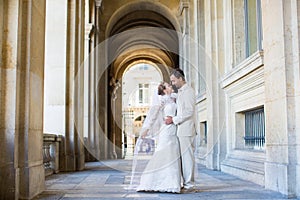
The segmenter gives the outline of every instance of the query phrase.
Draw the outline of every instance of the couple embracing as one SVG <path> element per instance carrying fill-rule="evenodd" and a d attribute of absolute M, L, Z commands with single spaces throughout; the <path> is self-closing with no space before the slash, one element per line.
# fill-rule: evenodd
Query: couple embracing
<path fill-rule="evenodd" d="M 143 126 L 140 136 L 142 138 L 147 137 L 153 129 L 159 127 L 158 136 L 158 142 L 156 150 L 148 163 L 141 176 L 137 191 L 153 191 L 179 193 L 186 191 L 192 190 L 194 186 L 194 168 L 195 164 L 194 157 L 194 139 L 196 134 L 194 117 L 195 113 L 195 96 L 194 91 L 186 82 L 183 71 L 179 69 L 175 69 L 170 76 L 171 83 L 178 89 L 178 93 L 175 96 L 171 85 L 165 82 L 160 84 L 158 87 L 158 94 L 160 98 L 157 104 L 150 109 Z M 158 122 L 160 124 L 154 124 Z"/>

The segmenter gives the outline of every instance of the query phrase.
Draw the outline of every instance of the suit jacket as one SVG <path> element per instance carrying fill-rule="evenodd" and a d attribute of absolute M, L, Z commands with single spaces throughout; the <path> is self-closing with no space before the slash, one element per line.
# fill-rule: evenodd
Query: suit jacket
<path fill-rule="evenodd" d="M 193 88 L 186 84 L 184 84 L 178 91 L 178 95 L 176 100 L 177 108 L 177 113 L 175 117 L 173 117 L 173 123 L 178 126 L 177 127 L 177 136 L 194 136 L 196 135 L 195 122 L 195 107 L 196 101 L 195 94 Z"/>

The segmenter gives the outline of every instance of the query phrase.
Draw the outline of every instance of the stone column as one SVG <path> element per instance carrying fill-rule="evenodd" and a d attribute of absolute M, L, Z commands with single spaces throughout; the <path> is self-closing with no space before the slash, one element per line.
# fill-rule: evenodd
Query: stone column
<path fill-rule="evenodd" d="M 98 158 L 99 154 L 96 147 L 95 136 L 96 135 L 95 130 L 94 124 L 95 116 L 95 109 L 94 105 L 95 91 L 94 85 L 95 79 L 95 62 L 94 64 L 95 56 L 95 48 L 94 50 L 95 42 L 95 33 L 96 35 L 95 26 L 95 16 L 94 11 L 91 16 L 90 10 L 95 9 L 95 6 L 90 6 L 90 4 L 87 0 L 85 3 L 85 41 L 84 66 L 84 123 L 84 134 L 87 138 L 86 143 L 86 147 L 89 152 L 93 157 Z"/>
<path fill-rule="evenodd" d="M 119 86 L 118 90 L 117 88 L 117 93 L 116 110 L 116 130 L 116 135 L 115 140 L 116 150 L 117 158 L 122 158 L 123 143 L 122 136 L 122 86 L 120 82 L 118 82 Z"/>
<path fill-rule="evenodd" d="M 82 1 L 69 0 L 67 8 L 67 48 L 66 71 L 66 128 L 63 158 L 62 163 L 63 169 L 61 170 L 67 171 L 82 170 L 84 167 L 84 161 L 83 134 L 83 114 L 82 105 L 83 101 L 82 97 L 83 79 L 82 67 L 81 65 L 83 61 L 84 50 L 83 46 L 84 42 L 84 6 Z"/>
<path fill-rule="evenodd" d="M 85 42 L 84 63 L 84 67 L 83 71 L 84 75 L 84 101 L 83 99 L 84 119 L 83 127 L 84 133 L 84 137 L 87 137 L 87 142 L 86 147 L 88 151 L 92 150 L 94 145 L 93 144 L 94 140 L 92 133 L 90 124 L 91 114 L 90 110 L 91 104 L 90 105 L 91 99 L 90 100 L 92 92 L 93 93 L 90 89 L 90 78 L 92 75 L 90 70 L 92 66 L 90 57 L 89 53 L 90 53 L 89 49 L 90 45 L 90 35 L 92 28 L 92 24 L 87 23 L 86 21 L 85 28 Z M 86 11 L 86 14 L 88 14 L 88 11 Z M 93 156 L 93 154 L 95 153 L 91 152 Z"/>
<path fill-rule="evenodd" d="M 100 30 L 101 14 L 101 8 L 102 0 L 95 0 L 95 10 L 96 8 L 95 17 L 95 59 L 94 57 L 95 62 L 94 75 L 95 73 L 94 80 L 94 94 L 95 108 L 93 111 L 95 114 L 94 119 L 95 135 L 95 139 L 96 147 L 98 151 L 98 159 L 107 159 L 109 154 L 109 145 L 110 143 L 108 139 L 108 118 L 107 111 L 112 108 L 107 108 L 108 104 L 108 76 L 107 67 L 109 63 L 106 59 L 107 52 L 106 51 L 106 47 L 103 41 L 105 40 L 105 34 Z"/>
<path fill-rule="evenodd" d="M 18 34 L 19 0 L 5 0 L 0 2 L 0 17 L 3 21 L 1 19 L 0 26 L 1 38 L 0 49 L 2 53 L 0 56 L 0 102 L 1 109 L 0 110 L 0 144 L 1 148 L 0 155 L 0 199 L 18 199 L 19 187 L 18 189 L 19 174 L 17 162 L 18 158 L 18 127 L 17 104 L 16 87 L 17 89 L 17 72 Z"/>
<path fill-rule="evenodd" d="M 218 129 L 216 133 L 214 133 L 217 139 L 217 143 L 219 151 L 218 154 L 218 168 L 220 171 L 220 166 L 222 161 L 226 158 L 227 150 L 226 122 L 226 118 L 225 93 L 221 86 L 220 82 L 221 78 L 225 73 L 225 58 L 227 49 L 225 47 L 226 34 L 225 33 L 226 24 L 223 23 L 226 21 L 225 16 L 226 10 L 225 12 L 224 8 L 228 2 L 221 0 L 215 0 L 216 14 L 215 18 L 216 34 L 216 43 L 215 48 L 216 56 L 216 60 L 215 65 L 216 71 L 214 75 L 216 81 L 214 82 L 215 92 L 217 93 L 217 97 L 214 103 L 218 110 L 217 119 L 218 117 Z"/>
<path fill-rule="evenodd" d="M 74 101 L 74 84 L 75 70 L 75 66 L 77 62 L 75 64 L 76 58 L 76 40 L 75 36 L 77 31 L 76 30 L 76 17 L 78 17 L 76 14 L 76 0 L 69 0 L 67 7 L 67 50 L 66 55 L 67 53 L 66 66 L 66 124 L 66 129 L 64 143 L 63 156 L 63 160 L 60 162 L 63 167 L 62 171 L 73 171 L 76 169 L 75 150 L 75 139 L 76 141 L 74 122 L 75 124 Z"/>
<path fill-rule="evenodd" d="M 19 187 L 19 199 L 30 199 L 44 190 L 45 178 L 43 160 L 43 112 L 44 78 L 44 60 L 45 38 L 45 16 L 46 0 L 28 0 L 26 1 L 20 1 L 19 22 L 19 39 L 20 43 L 18 45 L 19 49 L 18 64 L 18 78 L 16 92 L 17 90 L 17 103 L 18 107 L 16 112 L 19 116 L 15 119 L 19 122 L 18 139 L 18 164 L 20 178 Z"/>
<path fill-rule="evenodd" d="M 112 95 L 112 109 L 113 115 L 112 120 L 113 118 L 112 129 L 112 149 L 111 158 L 115 159 L 117 158 L 121 158 L 122 152 L 122 132 L 121 128 L 122 118 L 122 111 L 121 113 L 122 107 L 122 90 L 120 82 L 118 82 L 118 81 L 114 83 L 112 87 L 113 90 Z"/>
<path fill-rule="evenodd" d="M 180 50 L 181 54 L 180 61 L 180 68 L 185 71 L 185 76 L 187 80 L 190 80 L 190 74 L 191 70 L 188 68 L 192 67 L 190 65 L 190 54 L 189 56 L 190 50 L 190 23 L 189 2 L 185 0 L 181 0 L 183 1 L 180 1 L 179 10 L 178 12 L 182 19 L 182 36 L 181 40 L 182 40 L 181 44 L 181 48 Z"/>
<path fill-rule="evenodd" d="M 206 81 L 207 87 L 206 91 L 207 105 L 207 153 L 206 166 L 211 169 L 216 169 L 220 170 L 220 164 L 223 159 L 225 159 L 226 153 L 226 142 L 225 119 L 225 105 L 224 101 L 225 97 L 224 92 L 220 86 L 220 78 L 224 73 L 224 41 L 223 22 L 224 18 L 223 13 L 223 1 L 219 0 L 211 0 L 205 1 L 205 25 L 206 29 L 205 33 L 206 41 L 205 46 L 207 55 L 205 60 L 206 70 Z"/>
<path fill-rule="evenodd" d="M 76 24 L 76 28 L 78 32 L 76 36 L 76 50 L 77 48 L 76 55 L 77 62 L 75 73 L 75 110 L 76 110 L 75 114 L 76 118 L 75 123 L 76 127 L 75 127 L 77 139 L 76 142 L 75 154 L 76 158 L 76 170 L 83 170 L 85 166 L 84 145 L 84 138 L 83 140 L 84 134 L 84 93 L 84 52 L 85 30 L 85 7 L 84 0 L 79 0 L 81 1 L 77 1 L 77 8 L 76 10 L 78 17 L 75 19 L 79 21 Z"/>
<path fill-rule="evenodd" d="M 205 22 L 206 32 L 205 30 L 206 42 L 205 47 L 206 47 L 208 59 L 207 58 L 205 62 L 206 66 L 206 78 L 207 88 L 206 92 L 207 100 L 207 144 L 207 150 L 206 167 L 210 169 L 218 169 L 218 154 L 219 150 L 217 142 L 218 142 L 217 134 L 218 132 L 218 117 L 217 119 L 218 111 L 218 106 L 217 101 L 218 97 L 217 92 L 215 85 L 218 81 L 216 76 L 218 72 L 215 66 L 212 61 L 215 61 L 216 57 L 216 34 L 215 30 L 216 10 L 214 1 L 207 0 L 205 3 L 205 9 L 206 13 L 205 18 Z"/>
<path fill-rule="evenodd" d="M 299 25 L 297 6 L 297 1 L 275 0 L 273 1 L 262 1 L 262 7 L 263 41 L 265 69 L 265 89 L 266 137 L 265 187 L 282 193 L 291 197 L 296 196 L 299 179 L 299 128 L 300 114 L 299 107 L 300 103 L 299 98 L 299 90 L 300 85 L 299 80 L 299 33 L 298 23 Z"/>

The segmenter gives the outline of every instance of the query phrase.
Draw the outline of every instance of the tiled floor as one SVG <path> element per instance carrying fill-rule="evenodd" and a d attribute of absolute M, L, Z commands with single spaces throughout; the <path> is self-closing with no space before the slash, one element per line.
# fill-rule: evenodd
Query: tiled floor
<path fill-rule="evenodd" d="M 278 193 L 266 190 L 262 187 L 252 183 L 218 171 L 209 170 L 199 165 L 199 173 L 196 190 L 191 193 L 176 194 L 168 193 L 147 193 L 137 192 L 127 189 L 129 185 L 130 177 L 131 161 L 127 160 L 111 160 L 113 161 L 108 161 L 89 163 L 86 164 L 86 170 L 78 172 L 68 173 L 62 173 L 50 176 L 46 178 L 46 188 L 44 192 L 35 198 L 45 200 L 51 199 L 55 200 L 62 199 L 81 199 L 85 200 L 96 199 L 162 199 L 168 199 L 172 200 L 177 199 L 207 199 L 211 200 L 226 199 L 286 199 L 285 197 Z"/>

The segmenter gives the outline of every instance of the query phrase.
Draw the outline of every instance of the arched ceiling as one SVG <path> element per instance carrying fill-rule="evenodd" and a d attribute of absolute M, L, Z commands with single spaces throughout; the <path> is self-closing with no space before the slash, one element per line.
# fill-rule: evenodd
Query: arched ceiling
<path fill-rule="evenodd" d="M 166 54 L 162 51 L 157 49 L 151 48 L 141 48 L 137 51 L 134 50 L 130 51 L 130 50 L 125 52 L 119 56 L 117 58 L 114 63 L 114 66 L 121 66 L 117 68 L 116 67 L 115 75 L 115 79 L 121 79 L 125 70 L 134 63 L 140 61 L 144 63 L 149 63 L 158 68 L 162 75 L 164 80 L 168 80 L 169 78 L 168 74 L 170 73 L 169 68 L 165 66 L 172 66 L 172 62 Z"/>
<path fill-rule="evenodd" d="M 133 29 L 139 27 L 146 27 L 144 26 L 151 27 L 157 27 L 171 29 L 175 29 L 173 25 L 170 22 L 170 21 L 163 16 L 153 11 L 143 10 L 138 10 L 127 14 L 120 19 L 114 26 L 110 32 L 110 35 L 114 35 L 124 31 L 126 30 Z"/>
<path fill-rule="evenodd" d="M 141 6 L 132 6 L 133 4 L 129 4 L 126 10 L 126 5 L 119 9 L 110 20 L 107 27 L 107 31 L 108 43 L 107 42 L 108 61 L 111 65 L 111 74 L 115 79 L 119 79 L 130 64 L 139 60 L 147 60 L 159 66 L 163 75 L 169 74 L 168 68 L 178 66 L 178 54 L 179 41 L 175 26 L 174 25 L 174 17 L 172 20 L 165 18 L 170 15 L 170 13 L 163 15 L 152 8 L 157 7 L 159 5 L 149 2 L 140 1 L 134 4 L 139 5 Z"/>

